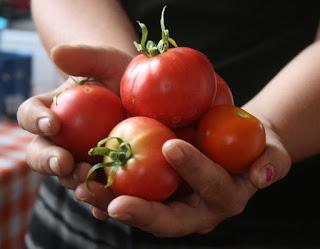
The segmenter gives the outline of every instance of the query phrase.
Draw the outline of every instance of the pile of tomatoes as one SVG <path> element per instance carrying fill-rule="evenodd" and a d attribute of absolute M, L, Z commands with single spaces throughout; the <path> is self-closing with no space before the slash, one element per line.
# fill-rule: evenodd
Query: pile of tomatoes
<path fill-rule="evenodd" d="M 235 105 L 231 91 L 227 84 L 214 70 L 209 60 L 200 52 L 194 49 L 185 47 L 177 47 L 175 42 L 169 36 L 168 30 L 164 28 L 163 11 L 161 19 L 162 39 L 157 45 L 151 42 L 146 43 L 146 26 L 139 22 L 143 32 L 141 44 L 135 44 L 141 54 L 135 57 L 128 66 L 122 78 L 120 86 L 120 98 L 108 89 L 94 85 L 79 85 L 66 90 L 58 95 L 51 108 L 60 118 L 60 133 L 51 137 L 52 141 L 72 152 L 76 161 L 86 161 L 94 165 L 89 172 L 88 177 L 94 170 L 103 169 L 107 180 L 107 185 L 116 196 L 123 195 L 130 195 L 139 197 L 149 200 L 162 201 L 174 194 L 181 182 L 180 176 L 168 163 L 162 153 L 162 146 L 169 139 L 180 138 L 194 145 L 204 154 L 233 174 L 240 173 L 246 170 L 263 151 L 265 144 L 265 132 L 262 123 L 256 118 Z M 173 44 L 174 48 L 169 48 L 169 44 Z"/>

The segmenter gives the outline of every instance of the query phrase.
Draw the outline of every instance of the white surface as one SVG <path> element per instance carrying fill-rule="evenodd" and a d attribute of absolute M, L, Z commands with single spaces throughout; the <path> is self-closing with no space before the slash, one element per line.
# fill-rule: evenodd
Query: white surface
<path fill-rule="evenodd" d="M 38 35 L 36 31 L 30 30 L 6 29 L 1 32 L 1 49 L 4 51 L 13 52 L 17 52 L 21 51 L 30 53 L 32 56 L 32 76 L 31 80 L 32 88 L 32 93 L 33 95 L 49 91 L 54 89 L 60 85 L 64 81 L 60 74 L 51 61 L 48 54 L 44 48 Z"/>

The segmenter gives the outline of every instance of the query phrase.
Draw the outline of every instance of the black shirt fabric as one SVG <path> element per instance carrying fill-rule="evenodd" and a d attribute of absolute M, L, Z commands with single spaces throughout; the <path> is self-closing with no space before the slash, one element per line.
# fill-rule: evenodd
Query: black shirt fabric
<path fill-rule="evenodd" d="M 33 213 L 30 231 L 27 236 L 25 248 L 46 248 L 72 249 L 93 248 L 101 249 L 162 248 L 200 248 L 204 246 L 215 249 L 217 245 L 235 245 L 239 248 L 243 248 L 247 245 L 259 245 L 261 249 L 265 245 L 277 245 L 273 248 L 304 248 L 308 245 L 320 245 L 319 227 L 320 223 L 320 205 L 316 198 L 320 195 L 319 181 L 320 169 L 319 164 L 320 156 L 316 155 L 312 158 L 293 165 L 287 177 L 279 182 L 257 193 L 249 202 L 243 213 L 224 221 L 211 233 L 203 235 L 193 234 L 182 238 L 160 239 L 138 229 L 125 226 L 112 220 L 103 222 L 93 218 L 87 206 L 82 203 L 75 203 L 70 192 L 61 187 L 55 178 L 47 177 L 42 187 Z M 122 0 L 123 5 L 139 34 L 141 34 L 140 27 L 134 22 L 138 20 L 148 25 L 149 39 L 157 41 L 161 38 L 160 15 L 163 6 L 167 5 L 165 16 L 166 27 L 179 46 L 192 47 L 202 52 L 209 58 L 217 72 L 227 81 L 233 94 L 236 106 L 241 106 L 251 98 L 287 63 L 303 49 L 313 42 L 319 19 L 320 1 L 293 1 L 277 0 L 263 1 L 245 0 L 241 1 L 233 0 L 199 0 L 195 1 L 183 0 L 168 1 L 156 0 Z"/>

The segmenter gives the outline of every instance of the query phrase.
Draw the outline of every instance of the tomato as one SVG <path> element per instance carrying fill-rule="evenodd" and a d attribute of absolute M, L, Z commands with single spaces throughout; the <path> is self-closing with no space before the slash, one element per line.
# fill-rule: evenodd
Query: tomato
<path fill-rule="evenodd" d="M 215 73 L 217 84 L 217 88 L 216 95 L 211 104 L 211 108 L 212 107 L 220 105 L 234 105 L 234 102 L 232 93 L 228 85 L 222 77 L 216 73 Z"/>
<path fill-rule="evenodd" d="M 192 125 L 188 125 L 190 126 L 182 127 L 178 128 L 173 130 L 177 138 L 181 139 L 193 145 L 194 147 L 196 144 L 196 130 L 194 126 Z"/>
<path fill-rule="evenodd" d="M 156 119 L 172 128 L 184 126 L 201 117 L 208 109 L 215 95 L 216 89 L 216 82 L 214 74 L 214 69 L 209 61 L 203 54 L 196 50 L 184 47 L 170 49 L 165 53 L 149 58 L 142 54 L 134 58 L 128 66 L 122 78 L 120 88 L 121 97 L 124 106 L 130 116 L 144 116 Z"/>
<path fill-rule="evenodd" d="M 170 139 L 176 138 L 175 134 L 167 127 L 158 121 L 147 117 L 130 117 L 123 121 L 113 128 L 103 148 L 94 148 L 91 154 L 99 153 L 104 154 L 103 150 L 107 151 L 106 155 L 102 164 L 92 167 L 91 172 L 97 168 L 104 167 L 105 173 L 108 180 L 108 185 L 115 196 L 124 195 L 136 196 L 147 200 L 158 201 L 163 201 L 173 194 L 177 188 L 181 180 L 179 175 L 169 164 L 162 153 L 162 147 L 165 142 Z"/>
<path fill-rule="evenodd" d="M 218 106 L 214 107 L 206 113 L 200 121 L 197 128 L 197 146 L 199 150 L 215 162 L 222 166 L 230 173 L 240 173 L 246 170 L 261 154 L 264 150 L 266 141 L 265 132 L 263 124 L 255 117 L 238 107 L 229 105 L 230 106 Z"/>
<path fill-rule="evenodd" d="M 99 157 L 90 157 L 87 152 L 98 143 L 97 142 L 106 137 L 114 126 L 125 118 L 126 113 L 119 97 L 109 90 L 100 86 L 92 85 L 78 85 L 64 91 L 57 96 L 56 103 L 54 101 L 50 108 L 60 119 L 60 128 L 59 133 L 50 137 L 51 140 L 56 144 L 70 151 L 77 162 L 82 161 L 86 161 L 90 163 L 95 163 L 102 159 Z"/>

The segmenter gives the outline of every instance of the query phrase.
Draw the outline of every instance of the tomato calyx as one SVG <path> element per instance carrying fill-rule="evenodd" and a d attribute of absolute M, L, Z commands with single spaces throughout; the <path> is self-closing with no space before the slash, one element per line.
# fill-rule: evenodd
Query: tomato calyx
<path fill-rule="evenodd" d="M 59 92 L 53 97 L 53 101 L 56 106 L 58 105 L 57 102 L 57 97 L 62 93 L 68 89 L 69 88 L 65 88 L 63 89 Z"/>
<path fill-rule="evenodd" d="M 107 156 L 112 160 L 111 162 L 95 164 L 89 171 L 86 177 L 85 183 L 88 191 L 93 194 L 88 184 L 89 180 L 89 176 L 95 171 L 102 168 L 109 167 L 111 168 L 109 174 L 107 181 L 106 188 L 111 186 L 113 182 L 115 175 L 116 171 L 121 167 L 125 165 L 127 161 L 131 158 L 132 154 L 132 150 L 130 144 L 125 142 L 119 137 L 108 137 L 98 142 L 97 147 L 90 149 L 91 150 L 87 153 L 92 156 L 96 155 Z M 107 142 L 112 139 L 116 139 L 119 144 L 118 148 L 114 150 L 103 146 Z"/>
<path fill-rule="evenodd" d="M 241 110 L 237 110 L 235 111 L 237 116 L 244 118 L 250 118 L 250 115 L 247 113 Z"/>
<path fill-rule="evenodd" d="M 158 42 L 157 46 L 156 43 L 150 40 L 147 41 L 148 31 L 147 27 L 145 24 L 138 21 L 138 23 L 142 31 L 142 34 L 141 43 L 134 42 L 134 44 L 138 51 L 145 55 L 145 56 L 150 58 L 168 51 L 170 44 L 174 46 L 174 47 L 178 47 L 176 43 L 169 35 L 169 30 L 165 28 L 164 18 L 164 14 L 166 7 L 165 5 L 162 11 L 160 22 L 162 34 L 162 39 Z"/>
<path fill-rule="evenodd" d="M 94 82 L 97 80 L 91 79 L 90 78 L 92 77 L 89 77 L 85 79 L 80 81 L 80 82 L 75 79 L 74 77 L 70 76 L 71 79 L 78 85 L 83 85 L 87 82 Z M 68 89 L 69 88 L 65 88 L 63 89 L 54 96 L 53 99 L 54 104 L 57 105 L 57 97 L 62 93 Z"/>
<path fill-rule="evenodd" d="M 80 82 L 75 79 L 74 77 L 70 76 L 71 79 L 78 85 L 83 85 L 87 82 L 91 82 L 96 81 L 94 79 L 90 80 L 91 77 L 89 77 L 80 81 Z"/>

